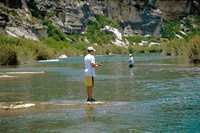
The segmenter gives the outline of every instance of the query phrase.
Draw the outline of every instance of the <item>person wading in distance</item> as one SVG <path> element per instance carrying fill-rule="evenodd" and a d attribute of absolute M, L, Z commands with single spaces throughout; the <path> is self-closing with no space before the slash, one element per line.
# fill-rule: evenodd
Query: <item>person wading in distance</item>
<path fill-rule="evenodd" d="M 133 54 L 129 54 L 128 64 L 130 71 L 131 76 L 135 75 L 133 73 L 132 67 L 133 69 L 134 66 L 135 61 L 134 63 L 134 61 Z"/>
<path fill-rule="evenodd" d="M 134 64 L 133 54 L 129 54 L 128 64 L 130 69 L 133 68 Z"/>

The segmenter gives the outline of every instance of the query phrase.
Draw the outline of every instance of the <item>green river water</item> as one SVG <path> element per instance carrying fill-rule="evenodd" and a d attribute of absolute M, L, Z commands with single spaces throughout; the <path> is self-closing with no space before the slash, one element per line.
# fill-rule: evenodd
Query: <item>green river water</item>
<path fill-rule="evenodd" d="M 97 62 L 104 63 L 102 67 L 98 68 L 95 83 L 94 94 L 96 99 L 105 103 L 97 105 L 89 105 L 85 104 L 86 96 L 83 80 L 83 57 L 70 57 L 64 60 L 58 62 L 44 63 L 37 63 L 30 65 L 26 65 L 15 67 L 4 67 L 0 68 L 0 75 L 15 76 L 0 78 L 0 133 L 175 133 L 200 133 L 200 67 L 191 65 L 184 64 L 174 58 L 164 57 L 157 54 L 147 54 L 145 55 L 139 55 L 135 56 L 136 63 L 133 69 L 129 71 L 127 63 L 128 57 L 124 56 L 96 56 Z M 28 103 L 34 104 L 35 106 L 24 108 L 11 108 L 17 105 L 22 105 Z M 37 72 L 35 73 L 9 73 L 11 72 Z"/>

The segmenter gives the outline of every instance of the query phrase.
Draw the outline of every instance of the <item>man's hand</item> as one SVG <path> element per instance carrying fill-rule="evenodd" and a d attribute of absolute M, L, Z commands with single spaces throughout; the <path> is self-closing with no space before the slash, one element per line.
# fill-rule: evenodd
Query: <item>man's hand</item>
<path fill-rule="evenodd" d="M 92 67 L 96 68 L 97 67 L 102 66 L 102 64 L 95 64 L 91 63 Z"/>

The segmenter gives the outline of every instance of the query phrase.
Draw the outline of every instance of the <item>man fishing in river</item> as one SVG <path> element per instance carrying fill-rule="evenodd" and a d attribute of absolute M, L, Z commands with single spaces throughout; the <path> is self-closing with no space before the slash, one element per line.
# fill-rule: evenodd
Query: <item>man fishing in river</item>
<path fill-rule="evenodd" d="M 87 91 L 87 102 L 95 102 L 95 99 L 93 97 L 94 79 L 95 75 L 95 69 L 99 66 L 101 65 L 97 65 L 95 62 L 95 56 L 94 58 L 95 52 L 96 50 L 92 47 L 88 47 L 87 50 L 88 53 L 87 54 L 84 58 L 84 63 L 85 67 L 84 68 L 85 84 Z"/>

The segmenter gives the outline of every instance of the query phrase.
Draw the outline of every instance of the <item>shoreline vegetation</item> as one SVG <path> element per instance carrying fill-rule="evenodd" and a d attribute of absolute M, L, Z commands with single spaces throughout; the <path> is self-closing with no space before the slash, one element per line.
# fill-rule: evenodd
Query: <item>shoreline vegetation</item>
<path fill-rule="evenodd" d="M 35 41 L 27 39 L 21 38 L 17 38 L 6 35 L 0 35 L 0 65 L 12 65 L 27 64 L 32 63 L 38 60 L 44 60 L 48 59 L 57 58 L 59 55 L 64 54 L 68 56 L 81 56 L 85 54 L 87 46 L 90 44 L 70 44 L 65 41 L 58 41 L 50 37 L 41 39 L 40 41 Z M 103 55 L 122 54 L 126 55 L 129 53 L 135 53 L 133 54 L 142 53 L 160 53 L 166 56 L 177 56 L 182 57 L 189 63 L 200 64 L 200 36 L 195 34 L 192 38 L 178 39 L 174 39 L 161 42 L 161 45 L 146 46 L 134 45 L 131 44 L 127 47 L 122 47 L 111 44 L 97 45 L 93 45 L 97 51 L 96 55 Z"/>
<path fill-rule="evenodd" d="M 80 56 L 85 54 L 86 48 L 90 45 L 80 44 L 69 44 L 63 41 L 58 41 L 52 38 L 45 38 L 39 41 L 35 41 L 22 38 L 17 38 L 5 35 L 0 35 L 0 65 L 15 65 L 31 63 L 38 60 L 44 60 L 58 57 L 59 55 L 64 54 L 68 56 Z M 123 54 L 126 55 L 129 53 L 160 53 L 166 56 L 177 56 L 184 57 L 188 63 L 200 64 L 200 35 L 196 35 L 188 39 L 174 39 L 163 42 L 160 46 L 148 46 L 130 45 L 127 48 L 113 45 L 114 44 L 102 45 L 93 45 L 97 50 L 97 55 Z"/>
<path fill-rule="evenodd" d="M 0 65 L 14 65 L 25 64 L 33 62 L 39 60 L 44 60 L 58 57 L 60 55 L 64 54 L 70 56 L 85 55 L 87 47 L 93 45 L 97 51 L 98 56 L 99 55 L 121 54 L 136 53 L 143 53 L 160 52 L 161 50 L 160 46 L 150 46 L 152 47 L 135 45 L 131 44 L 127 47 L 117 46 L 111 43 L 115 38 L 115 34 L 108 32 L 102 32 L 101 29 L 107 25 L 111 26 L 115 28 L 119 28 L 120 27 L 118 22 L 101 15 L 96 15 L 94 20 L 88 22 L 85 33 L 83 34 L 77 34 L 67 35 L 60 31 L 59 29 L 50 19 L 46 18 L 41 19 L 43 25 L 47 26 L 47 38 L 39 38 L 39 41 L 35 41 L 23 38 L 17 38 L 6 35 L 0 34 Z M 122 38 L 124 39 L 141 40 L 145 37 L 141 36 L 134 36 L 136 37 Z"/>
<path fill-rule="evenodd" d="M 167 21 L 163 23 L 163 28 L 161 32 L 161 37 L 157 37 L 151 36 L 146 37 L 141 35 L 135 35 L 123 37 L 123 41 L 129 43 L 128 47 L 117 46 L 111 43 L 115 39 L 115 35 L 109 32 L 102 32 L 101 29 L 108 25 L 116 28 L 120 27 L 118 22 L 110 19 L 104 16 L 96 15 L 94 21 L 89 21 L 87 25 L 86 30 L 83 34 L 77 34 L 67 35 L 60 31 L 58 27 L 49 19 L 45 18 L 41 19 L 42 23 L 47 27 L 47 32 L 48 36 L 44 38 L 39 38 L 39 41 L 35 41 L 23 38 L 17 38 L 6 35 L 0 34 L 0 65 L 13 65 L 26 64 L 34 62 L 38 60 L 43 60 L 55 58 L 63 54 L 70 56 L 78 56 L 85 55 L 87 47 L 92 45 L 97 51 L 96 55 L 103 55 L 122 54 L 126 55 L 130 53 L 136 54 L 137 53 L 160 53 L 167 56 L 179 56 L 183 57 L 190 63 L 200 63 L 200 24 L 200 17 L 189 17 L 181 23 L 178 21 Z M 183 22 L 185 27 L 190 30 L 183 38 L 178 38 L 176 37 L 179 32 L 183 30 L 181 26 Z M 141 46 L 140 44 L 142 41 L 151 42 L 156 42 L 160 45 L 151 45 L 147 44 Z"/>
<path fill-rule="evenodd" d="M 35 41 L 27 39 L 21 38 L 17 38 L 6 35 L 0 35 L 0 65 L 15 65 L 31 63 L 38 60 L 44 60 L 58 57 L 59 55 L 64 54 L 68 56 L 80 56 L 85 54 L 87 46 L 89 46 L 90 45 L 80 44 L 68 44 L 67 42 L 63 41 L 58 41 L 53 38 L 50 37 L 41 39 L 40 41 Z M 92 46 L 97 50 L 97 55 L 106 55 L 119 54 L 138 53 L 150 53 L 161 52 L 161 50 L 160 46 L 153 46 L 149 47 L 147 46 L 131 45 L 128 47 L 122 47 L 111 44 L 107 44 L 107 45 L 103 44 L 105 45 L 96 45 Z"/>
<path fill-rule="evenodd" d="M 162 54 L 168 56 L 177 56 L 181 58 L 179 59 L 184 59 L 187 63 L 194 64 L 200 64 L 200 17 L 198 16 L 187 16 L 180 20 L 165 21 L 163 25 L 162 36 L 164 38 L 168 38 L 168 40 L 162 43 Z"/>
<path fill-rule="evenodd" d="M 196 35 L 189 39 L 174 39 L 170 41 L 166 42 L 163 44 L 162 45 L 163 52 L 162 53 L 167 56 L 176 56 L 183 57 L 188 63 L 199 64 L 200 62 L 200 35 Z"/>

